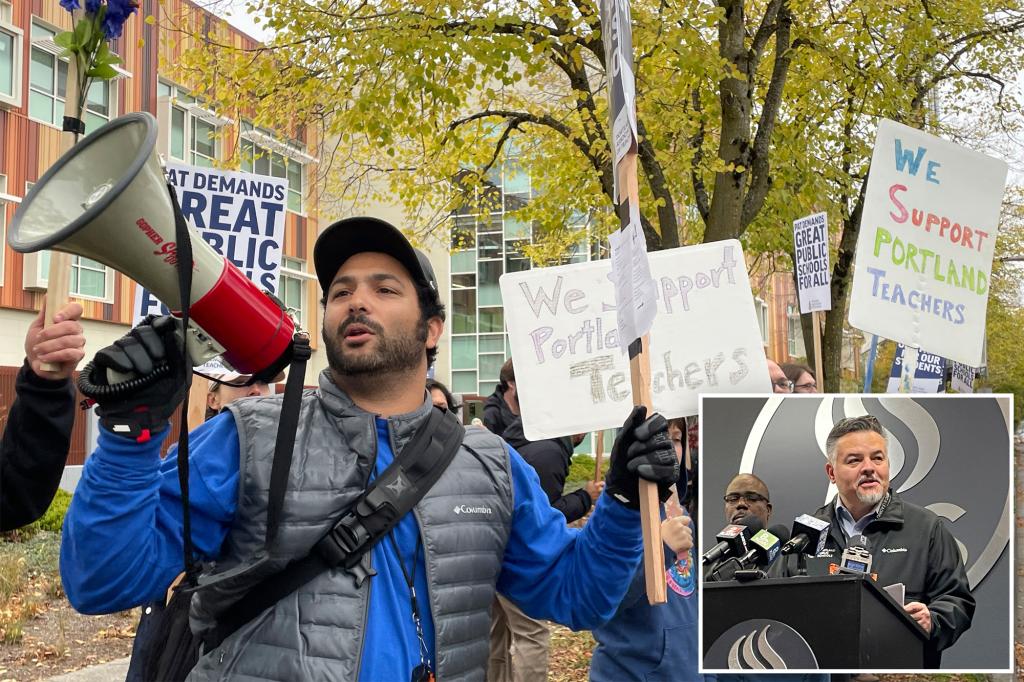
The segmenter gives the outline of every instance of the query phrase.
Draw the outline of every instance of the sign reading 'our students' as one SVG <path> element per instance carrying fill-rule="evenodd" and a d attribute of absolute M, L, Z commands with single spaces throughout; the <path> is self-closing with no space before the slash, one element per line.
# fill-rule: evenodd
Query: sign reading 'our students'
<path fill-rule="evenodd" d="M 1008 164 L 885 119 L 879 124 L 858 241 L 849 317 L 855 327 L 974 366 L 981 365 L 990 273 Z"/>
<path fill-rule="evenodd" d="M 621 352 L 609 260 L 505 274 L 500 283 L 526 437 L 535 440 L 619 426 L 633 405 L 628 357 Z M 741 245 L 735 239 L 651 253 L 650 266 L 655 284 L 656 315 L 650 334 L 651 391 L 654 408 L 668 418 L 698 413 L 698 394 L 712 392 L 770 392 L 770 382 Z"/>

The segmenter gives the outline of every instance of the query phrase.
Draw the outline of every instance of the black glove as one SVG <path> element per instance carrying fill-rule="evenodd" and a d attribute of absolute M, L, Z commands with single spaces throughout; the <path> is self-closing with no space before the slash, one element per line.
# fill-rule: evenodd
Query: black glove
<path fill-rule="evenodd" d="M 80 375 L 79 386 L 82 393 L 97 402 L 100 424 L 115 434 L 143 443 L 167 426 L 169 418 L 184 398 L 187 391 L 189 374 L 184 356 L 182 335 L 179 331 L 180 322 L 169 316 L 150 316 L 109 347 L 101 349 Z M 107 374 L 108 369 L 133 376 L 126 380 L 110 385 Z"/>
<path fill-rule="evenodd" d="M 671 494 L 670 488 L 679 479 L 679 462 L 673 445 L 668 435 L 668 423 L 662 415 L 656 413 L 646 420 L 646 407 L 637 405 L 626 420 L 616 439 L 611 452 L 611 463 L 607 474 L 605 491 L 630 508 L 639 509 L 640 502 L 639 485 L 640 478 L 656 483 L 658 487 L 659 499 L 663 503 Z"/>

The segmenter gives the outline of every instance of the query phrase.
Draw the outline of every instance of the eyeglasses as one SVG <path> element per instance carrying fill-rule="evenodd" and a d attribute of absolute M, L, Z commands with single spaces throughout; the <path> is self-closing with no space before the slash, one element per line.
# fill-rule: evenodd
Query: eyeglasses
<path fill-rule="evenodd" d="M 792 392 L 794 387 L 794 382 L 789 380 L 780 380 L 773 382 L 773 385 L 779 388 L 783 389 L 787 392 Z"/>
<path fill-rule="evenodd" d="M 795 392 L 812 393 L 816 391 L 816 382 L 812 382 L 801 384 L 797 384 L 793 387 Z"/>
<path fill-rule="evenodd" d="M 751 504 L 755 504 L 759 502 L 769 503 L 769 499 L 755 492 L 747 491 L 749 492 L 734 493 L 730 493 L 724 496 L 723 500 L 727 503 L 734 504 L 740 501 L 741 498 Z"/>

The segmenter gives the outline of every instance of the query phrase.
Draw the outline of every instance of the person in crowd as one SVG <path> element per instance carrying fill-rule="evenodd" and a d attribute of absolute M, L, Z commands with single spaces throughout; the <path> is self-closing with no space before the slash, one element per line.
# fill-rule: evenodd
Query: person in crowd
<path fill-rule="evenodd" d="M 511 358 L 503 364 L 499 373 L 499 383 L 492 394 L 485 402 L 483 413 L 483 425 L 493 433 L 501 435 L 520 413 L 514 371 Z"/>
<path fill-rule="evenodd" d="M 487 679 L 491 682 L 523 682 L 547 678 L 550 641 L 550 629 L 546 623 L 529 617 L 511 601 L 499 594 L 492 608 L 491 637 Z M 563 495 L 574 447 L 583 441 L 583 435 L 530 441 L 526 439 L 521 418 L 516 417 L 502 435 L 506 443 L 517 451 L 536 473 L 542 488 L 552 506 L 563 514 L 568 524 L 585 517 L 605 486 L 603 482 L 587 481 L 584 487 Z"/>
<path fill-rule="evenodd" d="M 273 390 L 271 384 L 283 381 L 283 373 L 269 383 L 261 380 L 248 384 L 252 376 L 230 371 L 208 374 L 210 378 L 207 396 L 205 419 L 211 419 L 225 409 L 229 404 L 241 398 L 256 397 L 264 397 L 270 395 Z"/>
<path fill-rule="evenodd" d="M 818 393 L 818 388 L 815 376 L 812 370 L 805 365 L 800 364 L 786 363 L 781 366 L 783 372 L 788 380 L 792 381 L 794 393 Z"/>
<path fill-rule="evenodd" d="M 497 436 L 482 429 L 467 429 L 452 461 L 414 509 L 364 555 L 369 577 L 359 582 L 343 567 L 320 574 L 201 654 L 189 680 L 317 679 L 406 680 L 482 678 L 487 664 L 489 607 L 499 591 L 532 617 L 552 620 L 576 629 L 594 628 L 613 614 L 639 564 L 642 548 L 639 514 L 639 479 L 652 480 L 663 497 L 679 474 L 664 418 L 634 407 L 613 446 L 605 487 L 584 530 L 568 529 L 563 515 L 552 508 L 529 465 Z M 314 266 L 324 295 L 323 341 L 328 361 L 317 390 L 302 394 L 294 457 L 284 490 L 285 503 L 271 552 L 264 547 L 271 467 L 282 396 L 240 400 L 193 432 L 190 457 L 192 540 L 200 559 L 211 563 L 191 599 L 191 629 L 201 638 L 215 629 L 222 614 L 254 585 L 309 552 L 371 480 L 381 475 L 435 409 L 422 382 L 444 328 L 444 314 L 430 262 L 392 225 L 374 218 L 349 218 L 327 227 L 314 246 Z M 86 613 L 114 612 L 157 598 L 180 570 L 182 553 L 180 492 L 175 457 L 160 461 L 159 446 L 167 419 L 183 395 L 184 369 L 175 367 L 176 328 L 160 318 L 134 330 L 121 343 L 172 365 L 172 371 L 135 395 L 100 407 L 101 427 L 97 449 L 88 460 L 67 517 L 61 553 L 62 578 L 71 605 Z M 142 422 L 158 436 L 142 442 L 128 435 Z"/>
<path fill-rule="evenodd" d="M 0 443 L 0 531 L 9 531 L 33 522 L 45 513 L 58 489 L 69 450 L 75 415 L 75 389 L 71 381 L 75 369 L 84 356 L 85 337 L 80 320 L 83 310 L 79 303 L 70 303 L 53 315 L 53 325 L 44 329 L 45 305 L 29 326 L 24 342 L 25 360 L 15 379 L 15 398 L 10 407 Z"/>
<path fill-rule="evenodd" d="M 457 414 L 461 406 L 456 401 L 454 396 L 444 384 L 434 379 L 428 379 L 426 382 L 426 388 L 431 398 L 433 405 L 440 407 Z"/>
<path fill-rule="evenodd" d="M 786 375 L 778 363 L 769 358 L 767 361 L 770 379 L 772 384 L 773 392 L 777 394 L 788 394 L 793 392 L 793 382 Z"/>
<path fill-rule="evenodd" d="M 614 616 L 606 623 L 593 629 L 593 635 L 597 643 L 592 656 L 589 678 L 591 682 L 644 682 L 656 680 L 686 682 L 715 679 L 714 675 L 704 676 L 698 673 L 696 566 L 694 551 L 694 536 L 690 518 L 680 503 L 679 492 L 686 489 L 685 467 L 680 466 L 680 477 L 662 511 L 661 535 L 666 548 L 665 559 L 667 603 L 653 607 L 648 601 L 644 569 L 642 564 L 633 576 L 628 589 Z M 681 440 L 672 439 L 676 456 L 682 462 L 685 452 Z"/>

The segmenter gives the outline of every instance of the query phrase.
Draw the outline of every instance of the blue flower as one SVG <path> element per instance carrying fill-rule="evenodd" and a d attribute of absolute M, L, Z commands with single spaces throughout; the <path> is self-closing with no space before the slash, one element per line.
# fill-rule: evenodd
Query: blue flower
<path fill-rule="evenodd" d="M 123 26 L 128 17 L 138 9 L 139 5 L 139 0 L 107 0 L 107 10 L 102 23 L 102 28 L 104 35 L 107 39 L 119 38 L 122 34 Z"/>
<path fill-rule="evenodd" d="M 94 15 L 98 13 L 101 4 L 101 0 L 85 0 L 85 7 L 86 13 L 90 15 Z M 73 0 L 71 1 L 77 2 L 77 0 Z"/>
<path fill-rule="evenodd" d="M 80 8 L 79 1 L 77 0 L 60 0 L 60 4 L 66 11 L 71 12 Z"/>

